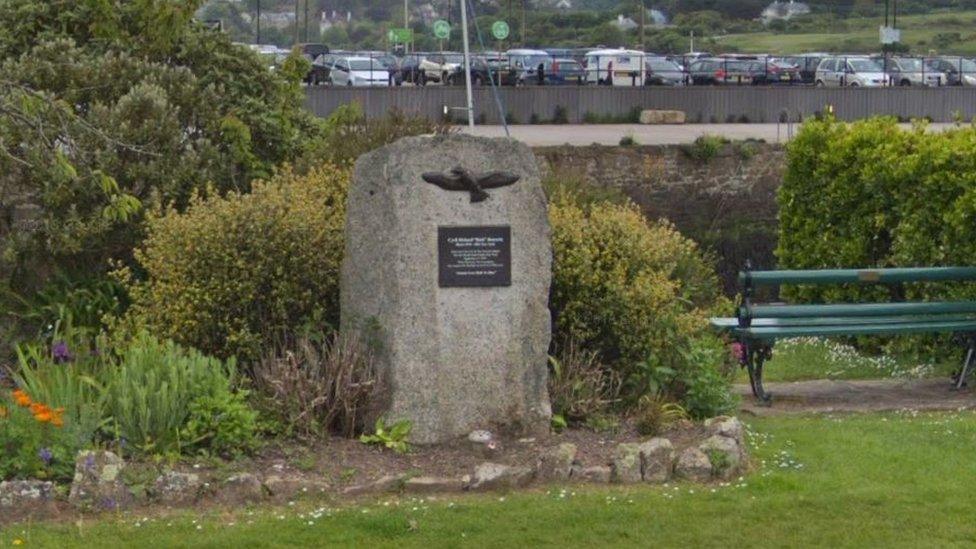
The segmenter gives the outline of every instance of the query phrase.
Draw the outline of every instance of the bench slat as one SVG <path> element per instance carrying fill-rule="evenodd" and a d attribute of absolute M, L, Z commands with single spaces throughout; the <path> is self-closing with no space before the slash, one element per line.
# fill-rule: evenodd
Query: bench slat
<path fill-rule="evenodd" d="M 745 271 L 740 273 L 740 284 L 757 286 L 787 284 L 828 284 L 851 283 L 882 283 L 948 281 L 976 281 L 976 267 L 925 267 L 919 268 L 841 269 L 800 270 Z"/>
<path fill-rule="evenodd" d="M 811 318 L 760 318 L 752 319 L 750 325 L 754 327 L 780 327 L 803 326 L 852 326 L 872 324 L 900 324 L 911 323 L 924 325 L 931 322 L 960 321 L 976 321 L 976 315 L 970 314 L 960 314 L 956 315 L 938 315 L 934 316 L 912 315 L 907 315 L 883 317 L 833 317 Z M 739 320 L 734 317 L 710 318 L 710 324 L 717 329 L 726 330 L 739 327 Z"/>
<path fill-rule="evenodd" d="M 976 332 L 976 320 L 965 320 L 961 321 L 939 321 L 927 322 L 850 324 L 826 326 L 758 326 L 746 328 L 730 328 L 731 333 L 750 339 L 765 341 L 794 337 L 821 336 L 879 335 L 888 334 L 954 332 Z"/>
<path fill-rule="evenodd" d="M 965 313 L 976 313 L 976 301 L 957 301 L 953 302 L 915 302 L 893 303 L 843 304 L 784 305 L 753 305 L 740 307 L 740 316 L 753 319 L 764 318 L 852 317 L 863 316 L 944 314 Z"/>

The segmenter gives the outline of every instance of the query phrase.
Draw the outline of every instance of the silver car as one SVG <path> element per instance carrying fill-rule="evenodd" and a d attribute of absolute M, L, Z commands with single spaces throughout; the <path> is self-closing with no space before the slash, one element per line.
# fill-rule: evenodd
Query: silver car
<path fill-rule="evenodd" d="M 924 86 L 937 87 L 947 84 L 947 74 L 936 70 L 919 58 L 903 57 L 892 57 L 888 59 L 886 65 L 884 57 L 872 57 L 873 60 L 886 69 L 893 85 L 904 86 Z"/>
<path fill-rule="evenodd" d="M 873 59 L 866 57 L 826 57 L 820 62 L 815 75 L 815 85 L 823 87 L 839 87 L 843 86 L 856 87 L 880 87 L 888 85 L 890 81 L 883 68 Z"/>
<path fill-rule="evenodd" d="M 338 86 L 342 85 L 353 87 L 388 86 L 390 81 L 389 70 L 379 60 L 366 57 L 339 57 L 334 60 L 330 73 L 330 80 L 333 85 Z"/>

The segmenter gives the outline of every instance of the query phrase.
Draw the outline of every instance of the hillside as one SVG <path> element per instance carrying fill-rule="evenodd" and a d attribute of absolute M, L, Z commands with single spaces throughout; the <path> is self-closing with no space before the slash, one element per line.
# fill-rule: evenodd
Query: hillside
<path fill-rule="evenodd" d="M 815 51 L 838 52 L 873 52 L 879 50 L 879 21 L 877 17 L 867 18 L 850 18 L 843 21 L 845 29 L 834 32 L 761 32 L 736 34 L 714 37 L 719 47 L 745 52 L 788 53 Z M 948 53 L 968 55 L 976 55 L 976 11 L 953 11 L 899 17 L 898 26 L 902 31 L 902 43 L 913 53 L 919 54 Z"/>

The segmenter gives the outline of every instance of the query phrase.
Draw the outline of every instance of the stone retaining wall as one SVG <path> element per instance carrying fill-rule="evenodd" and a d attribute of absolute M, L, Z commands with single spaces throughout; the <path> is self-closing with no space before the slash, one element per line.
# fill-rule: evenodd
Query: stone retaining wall
<path fill-rule="evenodd" d="M 650 219 L 668 218 L 683 233 L 717 255 L 719 273 L 727 292 L 735 292 L 735 276 L 747 258 L 757 267 L 770 268 L 775 266 L 773 251 L 776 245 L 777 207 L 775 196 L 785 169 L 785 152 L 782 146 L 750 141 L 725 144 L 712 158 L 704 159 L 694 145 L 656 146 L 600 146 L 576 147 L 570 146 L 540 147 L 533 149 L 545 171 L 565 177 L 578 177 L 596 185 L 620 190 L 636 202 Z"/>

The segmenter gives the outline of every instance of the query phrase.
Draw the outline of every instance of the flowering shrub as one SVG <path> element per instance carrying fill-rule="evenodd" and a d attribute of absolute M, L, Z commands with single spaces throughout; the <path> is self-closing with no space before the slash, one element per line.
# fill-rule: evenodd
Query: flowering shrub
<path fill-rule="evenodd" d="M 64 420 L 65 409 L 35 400 L 26 392 L 20 389 L 9 391 L 0 391 L 0 479 L 21 478 L 32 478 L 62 480 L 68 479 L 72 476 L 75 453 L 91 442 L 84 432 L 80 432 L 77 424 Z"/>
<path fill-rule="evenodd" d="M 339 268 L 343 253 L 344 203 L 349 172 L 324 165 L 300 176 L 287 169 L 269 182 L 254 182 L 252 193 L 194 198 L 185 214 L 170 210 L 149 217 L 147 239 L 134 255 L 147 279 L 137 281 L 127 270 L 120 271 L 133 300 L 127 321 L 156 335 L 222 358 L 257 359 L 277 338 L 301 331 L 307 326 L 337 326 Z"/>
<path fill-rule="evenodd" d="M 697 373 L 707 371 L 717 372 L 726 357 L 722 354 L 696 352 L 695 339 L 708 338 L 707 317 L 727 304 L 719 291 L 716 276 L 693 241 L 683 237 L 668 223 L 649 224 L 633 203 L 615 204 L 603 202 L 580 203 L 572 192 L 551 194 L 549 212 L 552 234 L 554 259 L 551 305 L 554 321 L 554 340 L 558 346 L 572 341 L 583 349 L 597 353 L 599 360 L 619 374 L 623 382 L 621 396 L 625 405 L 634 405 L 642 395 L 663 390 L 675 398 L 684 398 L 692 385 L 685 374 L 696 373 L 695 380 L 708 380 Z M 728 387 L 716 381 L 718 394 Z"/>

